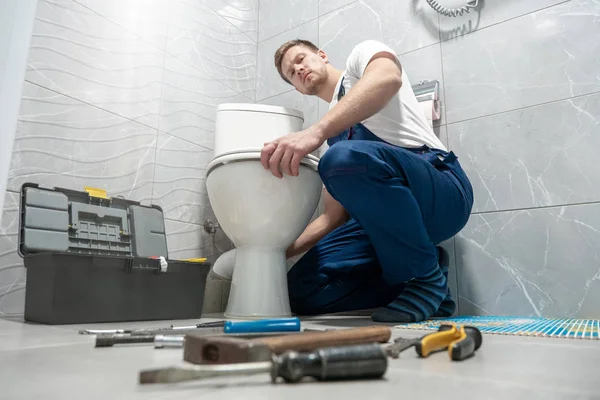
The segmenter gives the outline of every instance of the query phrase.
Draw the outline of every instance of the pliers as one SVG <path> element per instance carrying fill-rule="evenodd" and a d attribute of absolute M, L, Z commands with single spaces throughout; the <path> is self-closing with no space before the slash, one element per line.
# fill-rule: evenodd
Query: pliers
<path fill-rule="evenodd" d="M 448 325 L 444 324 L 439 327 L 438 331 L 424 336 L 418 339 L 397 338 L 386 350 L 389 357 L 398 358 L 401 352 L 410 347 L 415 346 L 416 353 L 421 357 L 426 357 L 435 352 L 447 349 L 451 360 L 458 361 L 472 357 L 482 344 L 482 335 L 478 328 L 471 326 L 464 326 Z"/>

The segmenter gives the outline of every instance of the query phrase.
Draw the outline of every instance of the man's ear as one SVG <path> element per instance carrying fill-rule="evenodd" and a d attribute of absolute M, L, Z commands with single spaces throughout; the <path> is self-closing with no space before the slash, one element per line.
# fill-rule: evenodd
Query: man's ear
<path fill-rule="evenodd" d="M 326 62 L 324 63 L 328 63 L 328 59 L 327 55 L 324 51 L 320 50 L 319 50 L 317 54 Z"/>

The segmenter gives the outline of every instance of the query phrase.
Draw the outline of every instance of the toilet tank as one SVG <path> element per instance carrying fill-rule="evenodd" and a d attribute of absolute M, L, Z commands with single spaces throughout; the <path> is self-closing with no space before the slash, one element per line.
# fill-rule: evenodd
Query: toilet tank
<path fill-rule="evenodd" d="M 302 112 L 298 110 L 276 106 L 239 103 L 223 104 L 217 106 L 215 133 L 214 158 L 227 154 L 245 152 L 260 152 L 264 144 L 286 134 L 302 130 L 304 118 Z"/>

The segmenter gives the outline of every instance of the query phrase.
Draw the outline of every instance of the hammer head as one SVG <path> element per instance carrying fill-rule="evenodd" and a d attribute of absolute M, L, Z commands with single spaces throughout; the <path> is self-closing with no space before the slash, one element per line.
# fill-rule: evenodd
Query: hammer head
<path fill-rule="evenodd" d="M 218 336 L 205 336 L 190 334 L 185 336 L 184 347 L 184 360 L 191 363 L 208 365 L 268 361 L 272 360 L 272 353 L 269 347 L 265 344 L 255 341 L 237 338 Z"/>

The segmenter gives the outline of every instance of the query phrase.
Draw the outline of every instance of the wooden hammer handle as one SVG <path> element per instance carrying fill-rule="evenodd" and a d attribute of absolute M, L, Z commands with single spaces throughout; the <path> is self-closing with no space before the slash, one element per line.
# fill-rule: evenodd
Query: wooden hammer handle
<path fill-rule="evenodd" d="M 384 343 L 388 342 L 391 336 L 391 328 L 387 326 L 372 326 L 320 332 L 308 332 L 284 336 L 270 337 L 261 338 L 255 340 L 267 345 L 273 353 L 280 354 L 288 350 L 303 351 L 311 351 L 319 348 L 333 346 L 363 344 L 376 342 L 380 343 Z"/>

